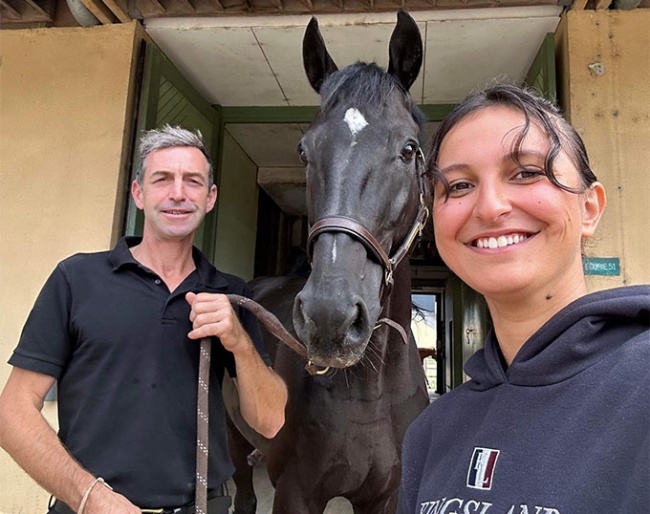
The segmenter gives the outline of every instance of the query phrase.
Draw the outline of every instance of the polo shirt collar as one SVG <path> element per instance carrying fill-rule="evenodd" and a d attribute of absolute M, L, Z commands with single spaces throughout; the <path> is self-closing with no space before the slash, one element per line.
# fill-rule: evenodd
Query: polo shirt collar
<path fill-rule="evenodd" d="M 228 287 L 228 282 L 223 273 L 217 270 L 197 248 L 193 246 L 192 254 L 200 284 L 211 289 L 219 290 L 223 290 Z M 143 238 L 132 236 L 123 236 L 109 253 L 108 259 L 114 272 L 129 266 L 142 266 L 132 255 L 130 248 L 140 243 Z"/>

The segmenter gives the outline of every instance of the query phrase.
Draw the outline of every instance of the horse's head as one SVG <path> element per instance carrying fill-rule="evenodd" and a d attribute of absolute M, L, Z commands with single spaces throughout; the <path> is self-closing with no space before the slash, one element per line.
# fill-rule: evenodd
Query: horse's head
<path fill-rule="evenodd" d="M 297 297 L 294 307 L 294 327 L 307 348 L 311 361 L 321 366 L 346 367 L 357 363 L 362 357 L 392 284 L 392 270 L 406 254 L 427 213 L 423 198 L 423 159 L 420 147 L 423 119 L 408 91 L 418 75 L 422 60 L 422 42 L 418 27 L 409 15 L 400 10 L 389 48 L 389 65 L 387 73 L 375 64 L 356 63 L 339 71 L 328 53 L 315 18 L 311 20 L 303 39 L 303 58 L 307 76 L 312 86 L 321 96 L 320 112 L 300 142 L 299 153 L 306 167 L 307 199 L 310 228 L 308 248 L 313 270 L 305 287 Z"/>

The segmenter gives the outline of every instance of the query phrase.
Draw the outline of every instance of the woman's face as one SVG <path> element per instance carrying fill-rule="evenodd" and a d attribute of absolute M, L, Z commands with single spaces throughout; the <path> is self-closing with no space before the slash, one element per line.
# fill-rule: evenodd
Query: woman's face
<path fill-rule="evenodd" d="M 445 136 L 439 152 L 438 167 L 448 180 L 450 193 L 446 199 L 443 186 L 438 182 L 434 192 L 433 215 L 436 244 L 442 258 L 457 275 L 474 289 L 489 297 L 538 293 L 551 296 L 565 288 L 584 287 L 581 254 L 581 241 L 584 236 L 592 235 L 604 206 L 604 194 L 599 184 L 580 194 L 570 193 L 552 184 L 544 174 L 544 161 L 551 144 L 544 131 L 533 121 L 517 157 L 512 155 L 513 144 L 525 122 L 524 114 L 511 107 L 485 107 L 465 117 Z M 559 182 L 575 189 L 581 189 L 581 180 L 578 170 L 564 151 L 555 160 L 554 171 Z"/>

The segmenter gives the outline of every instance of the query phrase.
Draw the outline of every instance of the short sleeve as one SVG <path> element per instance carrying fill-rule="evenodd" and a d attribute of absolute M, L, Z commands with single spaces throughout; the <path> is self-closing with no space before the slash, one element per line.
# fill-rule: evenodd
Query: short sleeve
<path fill-rule="evenodd" d="M 18 344 L 8 362 L 14 366 L 36 372 L 46 374 L 58 379 L 72 351 L 72 343 L 69 331 L 71 302 L 71 290 L 60 263 L 48 279 L 39 294 L 24 326 Z"/>

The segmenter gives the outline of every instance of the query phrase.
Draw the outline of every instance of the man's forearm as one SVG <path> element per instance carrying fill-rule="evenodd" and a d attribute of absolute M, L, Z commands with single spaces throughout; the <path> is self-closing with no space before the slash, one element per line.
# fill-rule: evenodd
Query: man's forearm
<path fill-rule="evenodd" d="M 250 348 L 236 355 L 237 381 L 241 413 L 251 427 L 264 436 L 270 438 L 274 437 L 284 424 L 284 415 L 287 398 L 287 388 L 281 377 L 265 364 L 251 343 Z"/>
<path fill-rule="evenodd" d="M 18 464 L 40 485 L 49 492 L 74 508 L 78 507 L 83 493 L 94 479 L 66 450 L 55 432 L 39 411 L 42 404 L 40 399 L 19 393 L 19 388 L 12 389 L 12 384 L 0 395 L 0 444 Z"/>

